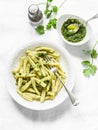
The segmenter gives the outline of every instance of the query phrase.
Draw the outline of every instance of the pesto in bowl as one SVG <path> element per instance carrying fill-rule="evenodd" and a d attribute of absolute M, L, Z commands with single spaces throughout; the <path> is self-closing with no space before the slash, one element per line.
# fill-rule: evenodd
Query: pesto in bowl
<path fill-rule="evenodd" d="M 61 28 L 61 32 L 64 38 L 68 41 L 73 43 L 77 43 L 83 40 L 86 35 L 86 31 L 87 33 L 86 28 L 83 23 L 81 23 L 78 19 L 72 18 L 70 18 L 66 20 L 63 24 Z"/>

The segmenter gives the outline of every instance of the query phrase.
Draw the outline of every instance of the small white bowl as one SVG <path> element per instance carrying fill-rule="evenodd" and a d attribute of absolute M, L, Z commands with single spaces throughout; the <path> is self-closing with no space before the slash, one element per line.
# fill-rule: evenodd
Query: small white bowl
<path fill-rule="evenodd" d="M 66 43 L 72 46 L 77 46 L 82 45 L 86 43 L 90 40 L 92 31 L 91 29 L 91 25 L 90 27 L 89 23 L 86 25 L 86 21 L 78 16 L 70 14 L 64 14 L 66 15 L 62 15 L 58 20 L 57 25 L 57 29 L 60 36 L 64 41 Z M 67 20 L 71 18 L 74 18 L 79 20 L 84 26 L 86 26 L 86 31 L 87 29 L 86 35 L 82 41 L 74 43 L 67 40 L 63 37 L 61 30 L 62 26 L 66 20 L 67 22 Z"/>

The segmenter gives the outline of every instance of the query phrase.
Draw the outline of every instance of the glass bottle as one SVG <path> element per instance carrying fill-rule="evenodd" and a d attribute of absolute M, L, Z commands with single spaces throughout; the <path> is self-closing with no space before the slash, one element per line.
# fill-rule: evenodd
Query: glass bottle
<path fill-rule="evenodd" d="M 41 9 L 40 11 L 38 5 L 35 5 L 33 4 L 29 6 L 28 11 L 28 16 L 30 21 L 33 25 L 37 25 L 41 23 L 43 18 L 43 13 L 42 15 Z"/>

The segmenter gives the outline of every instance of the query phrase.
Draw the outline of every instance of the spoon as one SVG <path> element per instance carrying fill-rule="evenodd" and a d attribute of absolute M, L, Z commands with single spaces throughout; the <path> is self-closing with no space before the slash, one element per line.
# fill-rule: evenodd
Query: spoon
<path fill-rule="evenodd" d="M 72 34 L 76 33 L 79 29 L 79 24 L 75 23 L 73 24 L 71 24 L 67 26 L 68 31 Z"/>
<path fill-rule="evenodd" d="M 86 21 L 85 25 L 86 24 L 87 25 L 89 21 L 94 20 L 92 19 L 98 18 L 98 13 L 96 14 L 87 20 Z"/>
<path fill-rule="evenodd" d="M 75 24 L 71 24 L 67 27 L 69 32 L 73 34 L 77 32 L 78 31 L 81 24 L 73 23 Z M 85 22 L 86 27 L 88 23 L 88 22 L 96 18 L 98 18 L 98 13 L 96 14 L 87 20 Z"/>

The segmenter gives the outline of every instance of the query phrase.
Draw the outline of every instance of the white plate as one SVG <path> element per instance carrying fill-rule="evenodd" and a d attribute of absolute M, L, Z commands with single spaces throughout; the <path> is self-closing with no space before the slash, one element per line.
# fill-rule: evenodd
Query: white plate
<path fill-rule="evenodd" d="M 26 50 L 29 49 L 34 48 L 40 46 L 45 46 L 50 47 L 54 49 L 60 54 L 60 62 L 63 69 L 66 73 L 67 78 L 66 79 L 66 84 L 65 82 L 66 86 L 70 89 L 68 90 L 72 90 L 72 89 L 74 85 L 74 80 L 73 63 L 70 62 L 72 61 L 70 57 L 70 56 L 66 50 L 61 46 L 58 43 L 46 41 L 35 41 L 25 44 L 25 46 L 20 47 L 15 50 L 13 50 L 13 51 L 10 55 L 8 59 L 9 59 L 8 61 L 8 65 L 7 82 L 7 87 L 10 94 L 15 101 L 21 105 L 27 108 L 34 110 L 44 110 L 49 109 L 55 107 L 60 104 L 66 99 L 67 99 L 68 96 L 64 88 L 62 88 L 60 92 L 58 94 L 54 100 L 50 101 L 46 101 L 43 103 L 37 102 L 39 101 L 34 101 L 30 102 L 25 100 L 18 94 L 17 94 L 16 90 L 15 79 L 13 78 L 12 71 L 17 65 L 17 64 L 19 61 L 19 57 L 23 56 L 24 55 Z"/>

